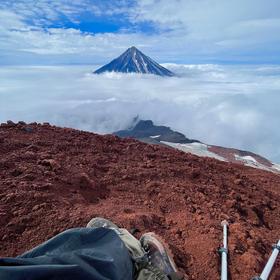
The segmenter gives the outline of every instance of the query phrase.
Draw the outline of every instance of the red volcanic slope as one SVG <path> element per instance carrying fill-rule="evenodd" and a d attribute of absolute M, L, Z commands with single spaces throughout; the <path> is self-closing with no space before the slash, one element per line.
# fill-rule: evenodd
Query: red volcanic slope
<path fill-rule="evenodd" d="M 120 139 L 112 135 L 103 136 L 71 129 L 59 128 L 48 125 L 10 124 L 0 126 L 0 255 L 5 256 L 15 256 L 66 229 L 72 227 L 84 226 L 93 216 L 102 216 L 110 219 L 126 228 L 138 228 L 141 232 L 154 231 L 159 234 L 169 243 L 179 267 L 187 275 L 188 279 L 205 280 L 219 279 L 219 264 L 220 260 L 217 250 L 221 242 L 222 234 L 220 223 L 223 218 L 230 221 L 229 247 L 230 251 L 230 276 L 234 279 L 246 280 L 256 275 L 261 271 L 271 251 L 271 245 L 279 239 L 280 229 L 280 212 L 279 208 L 280 194 L 280 175 L 209 158 L 201 158 L 170 148 L 145 144 L 131 139 Z M 279 260 L 271 279 L 280 279 L 280 268 Z"/>

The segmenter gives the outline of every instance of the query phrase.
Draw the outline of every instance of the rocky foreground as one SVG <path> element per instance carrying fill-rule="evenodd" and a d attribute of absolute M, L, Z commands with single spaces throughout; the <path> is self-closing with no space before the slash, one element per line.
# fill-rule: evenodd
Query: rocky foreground
<path fill-rule="evenodd" d="M 174 254 L 176 263 L 189 279 L 203 280 L 208 279 L 219 279 L 220 258 L 217 251 L 222 239 L 221 220 L 226 219 L 230 222 L 229 250 L 230 254 L 229 267 L 231 279 L 245 280 L 260 273 L 271 251 L 271 245 L 280 238 L 280 175 L 235 164 L 223 162 L 208 158 L 202 158 L 166 147 L 149 145 L 130 139 L 123 139 L 110 135 L 103 136 L 71 129 L 59 128 L 48 125 L 33 124 L 27 125 L 22 122 L 18 124 L 9 123 L 0 125 L 0 256 L 15 256 L 66 229 L 83 226 L 94 216 L 101 216 L 111 219 L 122 227 L 139 229 L 141 234 L 148 231 L 154 231 L 162 236 L 169 244 Z M 270 279 L 280 279 L 280 262 L 279 260 Z"/>

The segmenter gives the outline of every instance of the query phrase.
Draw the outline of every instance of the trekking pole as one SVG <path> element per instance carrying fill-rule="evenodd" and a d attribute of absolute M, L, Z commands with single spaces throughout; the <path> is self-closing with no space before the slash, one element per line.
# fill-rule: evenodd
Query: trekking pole
<path fill-rule="evenodd" d="M 227 234 L 228 222 L 225 220 L 221 222 L 221 226 L 223 227 L 223 246 L 219 251 L 221 254 L 221 280 L 227 280 L 227 256 L 228 252 L 227 243 Z"/>
<path fill-rule="evenodd" d="M 280 250 L 280 240 L 278 240 L 278 243 L 274 245 L 273 246 L 273 251 L 267 263 L 260 276 L 261 277 L 255 277 L 251 280 L 267 280 L 270 274 L 276 260 Z"/>

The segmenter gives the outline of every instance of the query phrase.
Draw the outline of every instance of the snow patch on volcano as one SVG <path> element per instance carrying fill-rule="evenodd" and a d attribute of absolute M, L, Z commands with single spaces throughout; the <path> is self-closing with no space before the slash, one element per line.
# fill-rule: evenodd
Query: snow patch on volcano
<path fill-rule="evenodd" d="M 254 157 L 250 156 L 242 156 L 235 154 L 235 158 L 237 161 L 241 161 L 244 165 L 248 166 L 265 170 L 269 171 L 278 172 L 280 171 L 280 166 L 278 165 L 273 164 L 272 167 L 269 167 L 257 161 Z"/>
<path fill-rule="evenodd" d="M 174 143 L 163 141 L 159 141 L 164 144 L 172 147 L 185 152 L 188 153 L 194 154 L 198 156 L 215 158 L 216 159 L 223 161 L 227 161 L 226 159 L 212 152 L 208 151 L 208 145 L 201 143 L 192 143 L 186 144 Z"/>

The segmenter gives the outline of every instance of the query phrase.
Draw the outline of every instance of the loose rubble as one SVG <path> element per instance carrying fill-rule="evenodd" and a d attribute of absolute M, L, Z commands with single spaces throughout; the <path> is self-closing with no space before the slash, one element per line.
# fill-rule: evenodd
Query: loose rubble
<path fill-rule="evenodd" d="M 154 231 L 162 236 L 170 245 L 180 270 L 185 273 L 188 279 L 205 280 L 219 279 L 220 259 L 218 252 L 220 246 L 222 234 L 220 223 L 223 219 L 229 220 L 229 271 L 231 279 L 247 280 L 260 273 L 271 251 L 271 245 L 279 239 L 280 229 L 280 175 L 252 168 L 208 158 L 202 158 L 170 148 L 145 144 L 132 139 L 123 139 L 110 135 L 103 136 L 66 128 L 58 128 L 47 124 L 28 124 L 9 121 L 0 127 L 0 256 L 15 256 L 35 246 L 65 229 L 84 226 L 94 216 L 100 216 L 111 219 L 120 226 L 140 230 L 139 236 L 148 231 Z M 280 265 L 278 260 L 271 280 L 280 280 Z"/>

